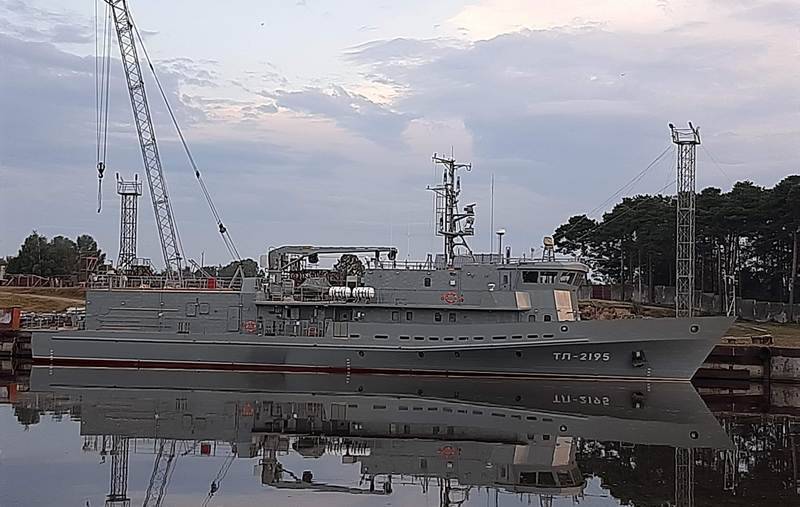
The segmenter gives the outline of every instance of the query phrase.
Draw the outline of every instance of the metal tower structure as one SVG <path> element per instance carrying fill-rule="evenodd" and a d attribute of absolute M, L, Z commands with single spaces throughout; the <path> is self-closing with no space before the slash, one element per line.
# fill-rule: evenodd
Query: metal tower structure
<path fill-rule="evenodd" d="M 136 48 L 133 22 L 127 4 L 127 0 L 105 0 L 111 9 L 123 64 L 131 103 L 157 226 L 168 279 L 182 281 L 182 255 L 174 217 L 168 195 L 166 182 L 159 154 L 141 68 Z"/>
<path fill-rule="evenodd" d="M 143 507 L 160 507 L 166 492 L 166 488 L 176 455 L 176 440 L 172 439 L 161 439 L 158 443 L 157 451 L 150 479 L 144 500 Z"/>
<path fill-rule="evenodd" d="M 105 507 L 130 507 L 130 500 L 127 495 L 129 442 L 128 438 L 119 436 L 112 436 L 110 486 L 110 490 L 105 503 Z"/>
<path fill-rule="evenodd" d="M 135 176 L 133 181 L 126 181 L 117 174 L 117 192 L 120 197 L 120 242 L 118 259 L 117 263 L 118 269 L 124 272 L 130 268 L 137 256 L 138 201 L 139 198 L 142 194 L 142 184 L 138 179 L 138 175 Z"/>
<path fill-rule="evenodd" d="M 694 307 L 695 239 L 696 164 L 696 148 L 700 141 L 699 128 L 694 127 L 690 121 L 687 128 L 676 128 L 673 124 L 669 124 L 673 143 L 677 145 L 677 186 L 676 190 L 677 202 L 676 263 L 676 318 L 692 318 Z"/>
<path fill-rule="evenodd" d="M 694 507 L 694 449 L 686 448 L 675 448 L 675 503 L 676 507 Z"/>
<path fill-rule="evenodd" d="M 444 171 L 442 183 L 434 187 L 427 188 L 435 193 L 435 207 L 437 227 L 436 234 L 444 238 L 444 252 L 446 267 L 453 267 L 457 247 L 463 247 L 471 254 L 473 254 L 464 237 L 474 236 L 475 204 L 470 204 L 464 207 L 463 213 L 458 210 L 458 199 L 461 191 L 460 178 L 456 176 L 456 171 L 462 169 L 471 170 L 471 164 L 456 163 L 455 159 L 442 157 L 434 153 L 432 160 L 436 163 L 444 166 Z"/>

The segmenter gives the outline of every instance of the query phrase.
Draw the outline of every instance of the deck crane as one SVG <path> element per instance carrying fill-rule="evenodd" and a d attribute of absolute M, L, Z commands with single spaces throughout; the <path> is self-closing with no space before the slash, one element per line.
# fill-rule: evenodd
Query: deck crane
<path fill-rule="evenodd" d="M 183 267 L 185 258 L 170 201 L 155 134 L 136 43 L 137 38 L 142 50 L 179 137 L 226 247 L 234 260 L 241 262 L 241 257 L 227 229 L 223 224 L 219 213 L 204 182 L 153 66 L 130 14 L 127 0 L 102 0 L 108 7 L 107 17 L 112 19 L 119 47 L 146 174 L 168 280 L 173 283 L 181 284 L 183 280 Z M 106 95 L 98 99 L 98 179 L 102 180 L 105 164 L 105 146 L 99 147 L 106 139 L 108 108 L 108 57 L 102 67 L 105 83 L 97 84 L 99 95 Z M 103 35 L 105 44 L 109 42 L 110 29 Z M 101 191 L 98 187 L 98 202 L 101 198 Z"/>

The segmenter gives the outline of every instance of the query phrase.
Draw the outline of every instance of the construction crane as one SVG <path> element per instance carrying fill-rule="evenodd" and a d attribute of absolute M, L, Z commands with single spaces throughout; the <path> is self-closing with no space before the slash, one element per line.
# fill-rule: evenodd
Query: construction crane
<path fill-rule="evenodd" d="M 102 180 L 106 165 L 109 95 L 108 91 L 111 48 L 112 19 L 119 45 L 130 99 L 158 230 L 168 281 L 180 285 L 183 280 L 183 264 L 187 259 L 184 254 L 169 198 L 143 79 L 142 68 L 137 51 L 137 40 L 177 133 L 194 174 L 215 221 L 219 232 L 228 251 L 234 260 L 241 263 L 241 257 L 227 229 L 204 181 L 164 90 L 129 11 L 127 0 L 96 0 L 96 24 L 99 19 L 97 8 L 97 3 L 105 3 L 107 9 L 102 41 L 102 58 L 96 58 L 97 125 L 98 213 L 102 206 Z M 99 37 L 96 41 L 96 50 L 101 48 Z"/>
<path fill-rule="evenodd" d="M 151 476 L 146 493 L 143 507 L 159 507 L 163 500 L 174 463 L 176 455 L 176 440 L 172 439 L 163 439 L 158 442 L 158 446 Z"/>
<path fill-rule="evenodd" d="M 166 181 L 163 170 L 146 93 L 142 71 L 137 52 L 135 29 L 126 0 L 105 0 L 111 11 L 127 83 L 132 108 L 153 207 L 168 280 L 182 282 L 182 265 L 183 257 L 178 233 L 167 189 Z"/>

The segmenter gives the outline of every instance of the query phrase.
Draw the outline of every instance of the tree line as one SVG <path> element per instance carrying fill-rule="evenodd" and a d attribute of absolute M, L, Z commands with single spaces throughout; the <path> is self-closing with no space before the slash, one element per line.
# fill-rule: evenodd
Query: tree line
<path fill-rule="evenodd" d="M 59 235 L 50 239 L 34 231 L 24 241 L 20 247 L 17 255 L 8 257 L 3 261 L 9 274 L 31 274 L 46 277 L 62 277 L 69 276 L 84 272 L 91 266 L 104 264 L 106 255 L 100 249 L 92 236 L 86 234 L 78 236 L 75 240 Z"/>
<path fill-rule="evenodd" d="M 739 181 L 727 193 L 711 186 L 696 194 L 696 253 L 695 270 L 697 290 L 720 293 L 724 274 L 736 274 L 738 296 L 770 301 L 785 301 L 788 296 L 795 238 L 800 228 L 800 175 L 790 175 L 771 188 L 760 187 L 749 181 Z M 572 216 L 554 232 L 558 252 L 582 256 L 601 280 L 608 283 L 637 283 L 641 280 L 644 286 L 671 285 L 675 284 L 676 203 L 671 196 L 645 195 L 624 198 L 598 220 L 584 214 Z"/>
<path fill-rule="evenodd" d="M 24 240 L 17 254 L 4 258 L 0 257 L 0 265 L 5 265 L 7 274 L 30 274 L 45 277 L 66 277 L 84 274 L 100 270 L 106 262 L 106 254 L 99 248 L 95 239 L 90 234 L 79 235 L 75 240 L 59 235 L 49 239 L 35 231 Z M 259 270 L 257 262 L 251 258 L 240 261 L 233 261 L 223 266 L 204 266 L 202 270 L 184 267 L 184 276 L 212 276 L 222 278 L 232 278 L 241 264 L 243 276 L 256 276 Z M 137 274 L 150 276 L 159 274 L 157 270 L 144 266 L 139 268 Z"/>

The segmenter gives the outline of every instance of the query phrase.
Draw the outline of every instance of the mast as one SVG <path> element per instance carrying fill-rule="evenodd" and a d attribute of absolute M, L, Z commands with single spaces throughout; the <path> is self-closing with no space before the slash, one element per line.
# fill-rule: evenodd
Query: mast
<path fill-rule="evenodd" d="M 437 225 L 437 236 L 443 236 L 445 264 L 448 268 L 454 267 L 454 261 L 457 247 L 463 247 L 471 255 L 472 251 L 466 241 L 465 237 L 474 235 L 475 203 L 463 207 L 463 212 L 459 211 L 458 199 L 461 191 L 460 180 L 456 173 L 460 168 L 471 172 L 471 164 L 457 163 L 454 158 L 447 158 L 434 154 L 432 160 L 436 163 L 444 166 L 442 184 L 427 188 L 435 193 L 435 209 Z"/>
<path fill-rule="evenodd" d="M 676 260 L 676 318 L 689 318 L 693 316 L 694 309 L 695 269 L 695 211 L 696 191 L 695 187 L 696 177 L 696 148 L 700 143 L 699 128 L 694 127 L 689 121 L 689 128 L 676 128 L 673 124 L 669 124 L 673 143 L 678 146 L 677 163 L 677 187 L 676 191 L 677 201 Z"/>

